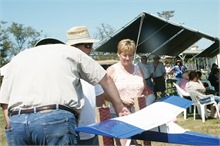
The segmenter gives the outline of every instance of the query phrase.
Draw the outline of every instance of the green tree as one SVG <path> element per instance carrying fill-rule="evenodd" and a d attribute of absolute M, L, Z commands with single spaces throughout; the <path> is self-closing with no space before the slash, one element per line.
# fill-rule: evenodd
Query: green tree
<path fill-rule="evenodd" d="M 9 60 L 7 56 L 8 56 L 8 50 L 10 49 L 11 45 L 11 41 L 9 39 L 9 34 L 6 28 L 5 27 L 7 26 L 4 26 L 8 23 L 4 21 L 0 21 L 0 67 L 7 63 Z"/>
<path fill-rule="evenodd" d="M 111 25 L 102 23 L 101 25 L 97 27 L 97 33 L 95 34 L 95 38 L 99 40 L 101 41 L 99 43 L 110 38 L 110 37 L 115 31 L 115 30 Z M 115 59 L 117 58 L 117 55 L 115 53 L 111 53 L 101 52 L 94 51 L 91 55 L 95 60 L 100 60 Z"/>
<path fill-rule="evenodd" d="M 115 30 L 111 25 L 102 23 L 101 25 L 97 27 L 97 33 L 95 34 L 95 38 L 100 39 L 98 40 L 102 41 L 110 37 L 112 33 L 113 34 L 115 31 Z"/>
<path fill-rule="evenodd" d="M 40 32 L 37 31 L 31 27 L 25 27 L 24 25 L 13 22 L 11 25 L 8 25 L 7 22 L 0 20 L 0 67 L 1 67 L 10 61 L 12 57 L 18 54 L 18 53 L 26 48 L 33 47 L 35 43 L 39 40 L 39 38 L 41 35 L 42 31 Z"/>
<path fill-rule="evenodd" d="M 171 10 L 173 11 L 163 11 L 160 13 L 161 12 L 157 12 L 158 16 L 168 20 L 175 15 L 174 14 L 175 11 Z"/>
<path fill-rule="evenodd" d="M 12 45 L 10 49 L 11 55 L 13 56 L 17 54 L 21 51 L 25 49 L 26 48 L 33 47 L 35 43 L 39 40 L 39 38 L 41 35 L 42 34 L 31 27 L 26 27 L 22 24 L 19 24 L 14 22 L 8 27 L 7 31 L 8 30 L 11 36 L 12 42 L 13 42 Z"/>

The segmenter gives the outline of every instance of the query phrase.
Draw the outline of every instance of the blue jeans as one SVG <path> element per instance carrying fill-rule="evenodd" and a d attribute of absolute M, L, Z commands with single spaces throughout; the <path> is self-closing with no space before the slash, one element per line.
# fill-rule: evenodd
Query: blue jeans
<path fill-rule="evenodd" d="M 211 98 L 215 98 L 214 99 L 217 104 L 220 104 L 220 97 L 218 96 L 214 96 L 212 97 L 208 97 L 201 99 L 200 100 L 201 105 L 202 104 L 207 103 L 211 101 Z"/>
<path fill-rule="evenodd" d="M 76 120 L 73 114 L 67 111 L 61 110 L 53 110 L 50 112 L 40 113 L 40 112 L 28 114 L 23 114 L 11 116 L 9 124 L 10 124 L 10 128 L 5 130 L 6 134 L 7 141 L 9 146 L 12 145 L 76 145 L 78 140 L 78 137 L 75 131 L 76 125 L 77 125 Z"/>
<path fill-rule="evenodd" d="M 203 104 L 207 103 L 211 101 L 211 98 L 209 97 L 207 97 L 199 100 L 201 104 Z"/>
<path fill-rule="evenodd" d="M 152 91 L 154 92 L 154 86 L 152 81 L 151 78 L 147 78 L 149 79 L 145 79 L 146 83 L 151 90 Z"/>

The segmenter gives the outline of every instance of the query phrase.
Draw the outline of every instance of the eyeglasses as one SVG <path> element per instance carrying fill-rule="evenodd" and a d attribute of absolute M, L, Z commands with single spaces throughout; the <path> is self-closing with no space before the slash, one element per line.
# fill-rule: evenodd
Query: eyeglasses
<path fill-rule="evenodd" d="M 77 44 L 77 46 L 81 45 L 79 46 L 83 45 L 86 49 L 91 49 L 93 44 L 94 43 L 84 43 L 80 44 Z"/>
<path fill-rule="evenodd" d="M 93 47 L 93 43 L 86 43 L 88 44 L 84 44 L 84 47 L 88 49 L 91 49 Z"/>
<path fill-rule="evenodd" d="M 93 47 L 93 43 L 79 43 L 81 44 L 77 44 L 74 46 L 79 46 L 83 45 L 85 48 L 90 49 Z"/>

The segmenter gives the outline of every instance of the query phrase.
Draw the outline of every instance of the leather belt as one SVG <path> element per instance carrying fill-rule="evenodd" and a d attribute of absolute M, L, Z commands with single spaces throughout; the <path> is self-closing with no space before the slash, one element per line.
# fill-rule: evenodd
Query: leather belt
<path fill-rule="evenodd" d="M 21 114 L 25 114 L 34 113 L 46 110 L 54 110 L 58 109 L 59 111 L 59 109 L 64 110 L 70 112 L 74 114 L 76 119 L 80 118 L 79 117 L 79 114 L 75 111 L 74 111 L 68 107 L 66 106 L 54 104 L 50 105 L 47 105 L 34 108 L 28 109 L 24 109 L 13 111 L 11 111 L 9 112 L 10 116 Z"/>
<path fill-rule="evenodd" d="M 145 79 L 146 80 L 147 80 L 151 78 L 151 76 Z"/>

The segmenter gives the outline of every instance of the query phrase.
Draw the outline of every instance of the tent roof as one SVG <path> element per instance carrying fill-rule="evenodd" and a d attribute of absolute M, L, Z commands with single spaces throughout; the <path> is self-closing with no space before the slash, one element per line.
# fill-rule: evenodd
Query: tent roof
<path fill-rule="evenodd" d="M 219 40 L 216 40 L 215 42 L 206 49 L 194 57 L 202 57 L 211 58 L 217 55 L 218 53 L 219 55 L 219 48 L 220 50 L 219 45 Z"/>
<path fill-rule="evenodd" d="M 112 36 L 103 41 L 96 47 L 96 51 L 105 52 L 117 52 L 117 45 L 120 40 L 127 38 L 131 39 L 135 41 L 137 45 L 137 53 L 145 53 L 161 55 L 177 56 L 196 42 L 202 38 L 205 38 L 214 41 L 217 39 L 201 32 L 184 27 L 181 25 L 172 23 L 164 19 L 150 14 L 143 11 L 141 14 L 125 26 L 123 27 Z"/>

